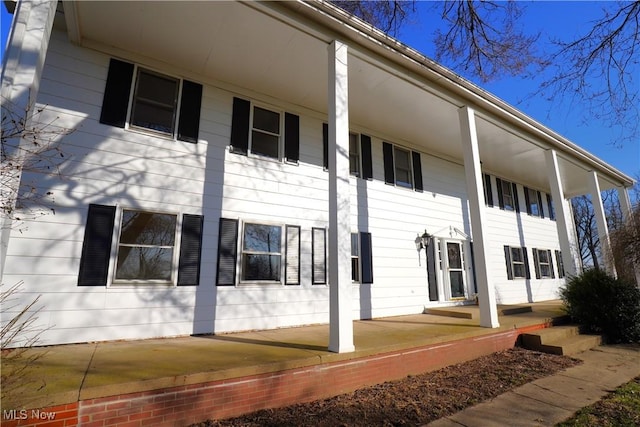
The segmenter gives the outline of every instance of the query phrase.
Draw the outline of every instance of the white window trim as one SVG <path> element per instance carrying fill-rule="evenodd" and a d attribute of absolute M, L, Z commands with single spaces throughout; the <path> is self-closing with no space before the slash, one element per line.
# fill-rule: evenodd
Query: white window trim
<path fill-rule="evenodd" d="M 239 225 L 240 229 L 237 241 L 236 272 L 236 279 L 237 287 L 257 287 L 261 288 L 270 287 L 285 287 L 285 265 L 286 229 L 286 224 L 277 222 L 258 220 L 240 220 Z M 281 228 L 280 239 L 280 281 L 242 280 L 243 274 L 242 263 L 244 251 L 243 251 L 245 235 L 245 224 L 253 224 L 277 227 Z"/>
<path fill-rule="evenodd" d="M 540 280 L 545 279 L 550 279 L 554 278 L 553 269 L 552 256 L 555 256 L 555 253 L 551 251 L 546 249 L 542 249 L 534 248 L 537 253 L 533 260 L 537 260 L 537 264 L 535 267 L 540 274 Z M 547 263 L 541 262 L 540 255 L 542 252 L 549 258 Z M 549 268 L 549 275 L 544 275 L 542 271 L 542 266 L 545 265 Z"/>
<path fill-rule="evenodd" d="M 249 128 L 249 138 L 247 150 L 247 155 L 252 158 L 276 162 L 283 162 L 284 158 L 284 153 L 285 111 L 272 105 L 250 101 Z M 280 132 L 278 136 L 278 154 L 277 158 L 272 157 L 256 153 L 253 152 L 253 142 L 254 120 L 254 110 L 256 107 L 275 113 L 279 114 L 279 128 Z M 260 130 L 259 131 L 269 135 L 276 135 Z M 286 162 L 289 163 L 296 164 L 292 162 Z"/>
<path fill-rule="evenodd" d="M 140 288 L 147 287 L 152 288 L 177 287 L 177 281 L 179 265 L 180 247 L 181 242 L 180 235 L 182 224 L 183 212 L 148 209 L 144 207 L 133 207 L 116 205 L 116 209 L 114 229 L 112 237 L 111 250 L 108 269 L 107 282 L 106 288 L 114 287 L 119 289 L 128 288 Z M 171 281 L 147 280 L 115 279 L 118 258 L 120 236 L 122 225 L 122 218 L 125 210 L 151 213 L 172 215 L 176 216 L 176 227 L 174 241 L 174 251 L 172 261 Z"/>
<path fill-rule="evenodd" d="M 139 65 L 135 62 L 133 74 L 130 84 L 129 98 L 125 125 L 125 129 L 134 132 L 145 135 L 149 135 L 173 141 L 177 141 L 178 127 L 180 116 L 180 108 L 181 104 L 184 79 L 174 75 L 165 73 L 149 67 Z M 174 115 L 173 120 L 173 131 L 171 135 L 167 133 L 162 132 L 140 126 L 131 125 L 131 115 L 133 111 L 133 103 L 135 96 L 136 85 L 140 69 L 144 70 L 169 78 L 176 79 L 178 82 L 178 90 Z"/>
<path fill-rule="evenodd" d="M 391 142 L 393 150 L 393 155 L 394 181 L 394 186 L 398 188 L 402 188 L 414 191 L 415 187 L 413 166 L 413 159 L 412 150 L 406 147 L 405 147 Z M 396 162 L 397 158 L 396 153 L 396 149 L 404 151 L 408 153 L 409 178 L 410 182 L 408 186 L 398 184 L 398 178 Z"/>
<path fill-rule="evenodd" d="M 524 247 L 513 246 L 509 246 L 510 253 L 511 269 L 511 273 L 514 280 L 522 279 L 526 279 L 527 275 L 527 265 L 525 261 L 525 255 L 524 251 L 525 251 Z M 513 253 L 513 249 L 518 249 L 522 256 L 522 261 L 514 261 Z M 524 271 L 524 276 L 516 276 L 514 265 L 522 265 L 523 273 Z"/>

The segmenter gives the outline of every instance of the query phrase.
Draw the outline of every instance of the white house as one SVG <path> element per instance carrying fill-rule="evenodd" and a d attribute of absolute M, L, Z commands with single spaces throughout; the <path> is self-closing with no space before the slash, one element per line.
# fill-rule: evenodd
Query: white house
<path fill-rule="evenodd" d="M 76 130 L 59 141 L 65 159 L 58 174 L 22 175 L 55 196 L 55 214 L 39 217 L 20 232 L 5 222 L 2 232 L 2 283 L 24 282 L 19 302 L 26 304 L 40 294 L 40 344 L 49 344 L 201 334 L 331 323 L 330 350 L 340 352 L 353 350 L 352 320 L 423 312 L 428 307 L 469 303 L 478 295 L 483 327 L 498 327 L 496 304 L 524 303 L 554 299 L 567 274 L 576 273 L 575 236 L 567 199 L 589 193 L 599 202 L 600 190 L 617 188 L 626 214 L 630 213 L 627 191 L 633 180 L 501 100 L 362 21 L 325 2 L 87 2 L 37 0 L 17 3 L 2 74 L 3 104 L 25 107 L 34 103 L 59 125 Z M 601 202 L 596 204 L 600 233 L 605 241 L 608 235 Z M 3 321 L 16 313 L 3 308 Z"/>

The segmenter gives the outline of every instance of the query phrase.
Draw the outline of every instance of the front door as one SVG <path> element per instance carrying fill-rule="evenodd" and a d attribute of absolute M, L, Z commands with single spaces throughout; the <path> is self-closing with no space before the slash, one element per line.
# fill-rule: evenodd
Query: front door
<path fill-rule="evenodd" d="M 466 283 L 463 256 L 463 247 L 462 242 L 456 242 L 448 241 L 446 244 L 446 254 L 447 258 L 446 267 L 447 272 L 446 276 L 450 292 L 450 298 L 453 299 L 465 298 L 465 289 Z"/>

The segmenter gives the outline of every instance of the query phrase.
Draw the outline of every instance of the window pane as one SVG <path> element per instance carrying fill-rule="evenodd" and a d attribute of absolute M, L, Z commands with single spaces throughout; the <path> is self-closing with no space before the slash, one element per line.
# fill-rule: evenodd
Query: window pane
<path fill-rule="evenodd" d="M 276 252 L 280 253 L 281 239 L 281 227 L 277 226 L 272 226 L 257 224 L 252 224 L 246 223 L 244 229 L 244 250 L 260 252 L 267 252 L 271 253 Z"/>
<path fill-rule="evenodd" d="M 456 298 L 465 297 L 464 292 L 463 271 L 450 271 L 449 274 L 450 278 L 451 292 L 451 297 Z"/>
<path fill-rule="evenodd" d="M 352 257 L 351 262 L 351 276 L 352 281 L 357 282 L 359 281 L 359 259 L 356 257 Z"/>
<path fill-rule="evenodd" d="M 394 158 L 396 178 L 396 185 L 412 188 L 411 170 L 409 156 L 409 151 L 394 147 Z"/>
<path fill-rule="evenodd" d="M 542 277 L 550 277 L 551 275 L 551 273 L 550 266 L 547 264 L 543 265 L 540 265 L 540 272 Z"/>
<path fill-rule="evenodd" d="M 529 209 L 532 215 L 539 216 L 540 216 L 540 207 L 538 201 L 538 194 L 536 190 L 528 189 L 527 188 L 528 193 L 529 205 Z"/>
<path fill-rule="evenodd" d="M 356 257 L 360 254 L 359 253 L 358 234 L 359 233 L 352 233 L 351 236 L 351 255 Z"/>
<path fill-rule="evenodd" d="M 503 201 L 504 207 L 507 210 L 514 210 L 514 207 L 512 191 L 512 185 L 510 182 L 506 181 L 501 181 L 501 185 L 503 197 Z"/>
<path fill-rule="evenodd" d="M 251 151 L 252 153 L 266 156 L 274 158 L 279 158 L 278 145 L 279 141 L 279 137 L 277 136 L 267 134 L 257 131 L 252 131 L 252 142 Z"/>
<path fill-rule="evenodd" d="M 280 117 L 279 113 L 274 112 L 258 107 L 254 107 L 253 126 L 254 129 L 258 129 L 275 134 L 279 134 Z"/>
<path fill-rule="evenodd" d="M 117 265 L 116 279 L 156 280 L 171 280 L 173 252 L 173 248 L 126 247 L 122 245 L 119 249 Z"/>
<path fill-rule="evenodd" d="M 175 114 L 179 80 L 162 76 L 142 70 L 140 70 L 138 76 L 130 121 L 132 125 L 167 133 L 172 133 Z"/>
<path fill-rule="evenodd" d="M 358 135 L 354 134 L 349 134 L 349 151 L 350 169 L 350 173 L 353 175 L 359 176 L 360 170 L 360 163 L 359 146 Z"/>
<path fill-rule="evenodd" d="M 518 262 L 522 263 L 523 261 L 522 249 L 520 248 L 513 248 L 512 246 L 511 251 L 512 262 Z"/>
<path fill-rule="evenodd" d="M 540 250 L 539 252 L 538 250 L 538 258 L 540 263 L 543 263 L 548 264 L 549 262 L 548 252 L 544 250 Z"/>
<path fill-rule="evenodd" d="M 278 255 L 254 254 L 243 254 L 243 263 L 242 268 L 243 276 L 243 280 L 261 280 L 280 281 L 280 261 L 281 257 Z"/>
<path fill-rule="evenodd" d="M 524 278 L 525 276 L 525 271 L 524 264 L 513 264 L 513 276 L 519 278 Z"/>
<path fill-rule="evenodd" d="M 460 251 L 460 245 L 456 243 L 447 243 L 447 250 L 448 254 L 449 268 L 460 269 L 462 268 L 462 263 Z"/>
<path fill-rule="evenodd" d="M 123 215 L 120 243 L 143 245 L 170 246 L 174 245 L 176 225 L 176 215 L 161 214 L 124 210 Z"/>

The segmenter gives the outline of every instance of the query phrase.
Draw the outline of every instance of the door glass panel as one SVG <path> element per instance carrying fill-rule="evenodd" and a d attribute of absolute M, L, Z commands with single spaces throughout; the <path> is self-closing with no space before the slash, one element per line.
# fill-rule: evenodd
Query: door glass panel
<path fill-rule="evenodd" d="M 462 263 L 460 253 L 460 245 L 457 243 L 447 243 L 447 247 L 449 263 L 449 267 L 453 269 L 462 269 Z"/>
<path fill-rule="evenodd" d="M 450 271 L 449 275 L 451 284 L 451 298 L 462 298 L 465 296 L 464 292 L 463 271 Z"/>

